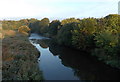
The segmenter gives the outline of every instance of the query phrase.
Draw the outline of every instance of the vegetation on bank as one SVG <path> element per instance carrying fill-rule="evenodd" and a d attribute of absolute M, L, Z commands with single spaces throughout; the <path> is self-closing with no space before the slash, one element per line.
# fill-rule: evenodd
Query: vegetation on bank
<path fill-rule="evenodd" d="M 9 27 L 13 29 L 18 29 L 20 27 L 19 25 L 24 25 L 28 26 L 31 30 L 29 31 L 32 33 L 38 33 L 44 36 L 53 38 L 54 39 L 55 39 L 58 44 L 64 46 L 68 46 L 77 49 L 89 52 L 91 53 L 91 55 L 97 56 L 99 60 L 103 61 L 107 64 L 112 65 L 110 66 L 120 68 L 120 31 L 120 15 L 115 14 L 111 14 L 103 18 L 89 18 L 79 19 L 71 18 L 65 19 L 61 21 L 57 20 L 53 20 L 51 23 L 48 18 L 43 18 L 42 20 L 32 19 L 25 19 L 18 21 L 14 22 L 16 21 L 4 21 L 4 26 L 6 26 L 11 22 L 13 22 L 14 24 L 14 28 L 13 27 Z M 4 29 L 8 29 L 7 27 Z M 17 24 L 18 23 L 18 26 Z"/>
<path fill-rule="evenodd" d="M 3 82 L 5 80 L 43 80 L 42 72 L 39 69 L 37 63 L 37 58 L 39 55 L 38 50 L 34 48 L 35 47 L 31 45 L 29 41 L 27 36 L 24 34 L 19 33 L 15 31 L 14 30 L 15 34 L 14 36 L 9 35 L 7 36 L 2 39 L 2 78 Z M 7 28 L 6 30 L 8 30 Z"/>

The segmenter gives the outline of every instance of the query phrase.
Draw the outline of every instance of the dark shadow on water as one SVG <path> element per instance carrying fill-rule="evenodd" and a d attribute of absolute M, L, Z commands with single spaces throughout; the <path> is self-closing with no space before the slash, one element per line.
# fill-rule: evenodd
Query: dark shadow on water
<path fill-rule="evenodd" d="M 41 40 L 37 42 L 41 45 L 41 47 L 45 48 L 49 47 L 49 51 L 54 55 L 52 56 L 57 56 L 61 59 L 61 63 L 65 66 L 73 69 L 74 75 L 75 76 L 81 79 L 82 80 L 119 80 L 120 72 L 120 70 L 113 68 L 99 61 L 94 57 L 90 56 L 90 54 L 85 52 L 83 52 L 69 48 L 65 47 L 59 46 L 52 41 L 50 40 Z"/>

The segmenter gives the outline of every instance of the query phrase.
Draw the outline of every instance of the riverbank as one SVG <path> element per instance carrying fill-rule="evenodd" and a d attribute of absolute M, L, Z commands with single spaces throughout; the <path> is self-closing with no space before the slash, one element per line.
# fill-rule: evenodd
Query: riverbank
<path fill-rule="evenodd" d="M 43 73 L 45 80 L 81 80 L 79 81 L 84 80 L 117 80 L 119 78 L 120 70 L 113 68 L 99 61 L 98 61 L 96 57 L 92 57 L 90 54 L 90 53 L 80 51 L 80 50 L 73 49 L 68 47 L 60 46 L 50 39 L 46 39 L 45 37 L 41 36 L 37 37 L 39 36 L 36 34 L 30 34 L 32 35 L 28 38 L 32 39 L 30 40 L 31 44 L 33 44 L 38 50 L 41 54 L 42 55 L 38 58 L 40 61 L 38 64 L 40 68 L 43 72 Z"/>
<path fill-rule="evenodd" d="M 54 44 L 55 43 L 60 46 L 65 47 L 71 48 L 72 50 L 76 50 L 89 53 L 89 54 L 91 57 L 95 57 L 98 61 L 102 62 L 111 67 L 114 68 L 120 69 L 120 60 L 119 62 L 120 58 L 118 55 L 119 53 L 118 50 L 119 52 L 119 48 L 118 46 L 116 51 L 115 51 L 117 54 L 112 53 L 108 54 L 107 51 L 103 50 L 105 49 L 95 47 L 90 49 L 85 50 L 79 49 L 73 46 L 72 44 L 68 45 L 59 44 L 59 39 L 55 37 L 50 37 L 43 34 L 42 36 L 49 38 L 51 38 L 51 40 Z M 41 36 L 40 33 L 39 35 Z"/>
<path fill-rule="evenodd" d="M 74 49 L 79 49 L 77 50 L 84 51 L 90 53 L 91 56 L 96 56 L 98 60 L 105 63 L 106 64 L 111 66 L 112 67 L 120 69 L 120 55 L 119 57 L 120 51 L 120 24 L 118 21 L 120 15 L 116 14 L 110 14 L 106 16 L 98 19 L 99 18 L 82 18 L 84 19 L 68 18 L 60 21 L 58 20 L 54 20 L 50 22 L 48 18 L 44 18 L 41 20 L 37 20 L 29 24 L 29 28 L 32 30 L 29 32 L 34 33 L 38 33 L 46 37 L 54 38 L 54 41 L 58 42 L 56 43 L 58 44 L 65 47 L 70 47 Z"/>
<path fill-rule="evenodd" d="M 34 49 L 36 48 L 31 44 L 30 43 L 27 36 L 19 33 L 17 31 L 15 35 L 16 36 L 11 36 L 5 37 L 2 41 L 2 64 L 3 62 L 2 67 L 3 65 L 2 70 L 2 80 L 43 80 L 42 72 L 38 69 L 37 60 L 37 56 L 38 58 L 39 54 L 37 50 L 38 49 Z"/>

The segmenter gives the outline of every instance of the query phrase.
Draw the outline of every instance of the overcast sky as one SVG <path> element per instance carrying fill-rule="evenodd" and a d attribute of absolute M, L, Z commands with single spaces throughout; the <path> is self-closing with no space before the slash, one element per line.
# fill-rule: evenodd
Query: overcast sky
<path fill-rule="evenodd" d="M 36 18 L 40 19 L 46 17 L 53 19 L 58 19 L 74 17 L 78 18 L 95 17 L 103 17 L 109 14 L 117 14 L 118 12 L 118 1 L 120 0 L 0 0 L 0 11 L 1 9 L 0 15 L 0 19 L 14 19 L 19 18 L 17 19 L 26 18 Z"/>

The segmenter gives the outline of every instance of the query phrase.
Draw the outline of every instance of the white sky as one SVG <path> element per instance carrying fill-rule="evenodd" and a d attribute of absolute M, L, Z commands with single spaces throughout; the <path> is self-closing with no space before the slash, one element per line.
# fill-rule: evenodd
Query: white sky
<path fill-rule="evenodd" d="M 38 18 L 38 19 L 46 17 L 53 19 L 57 19 L 74 17 L 78 18 L 91 17 L 101 17 L 105 16 L 109 14 L 117 14 L 118 12 L 118 1 L 120 0 L 0 0 L 0 11 L 1 9 L 0 15 L 0 19 L 13 19 L 30 18 Z"/>

